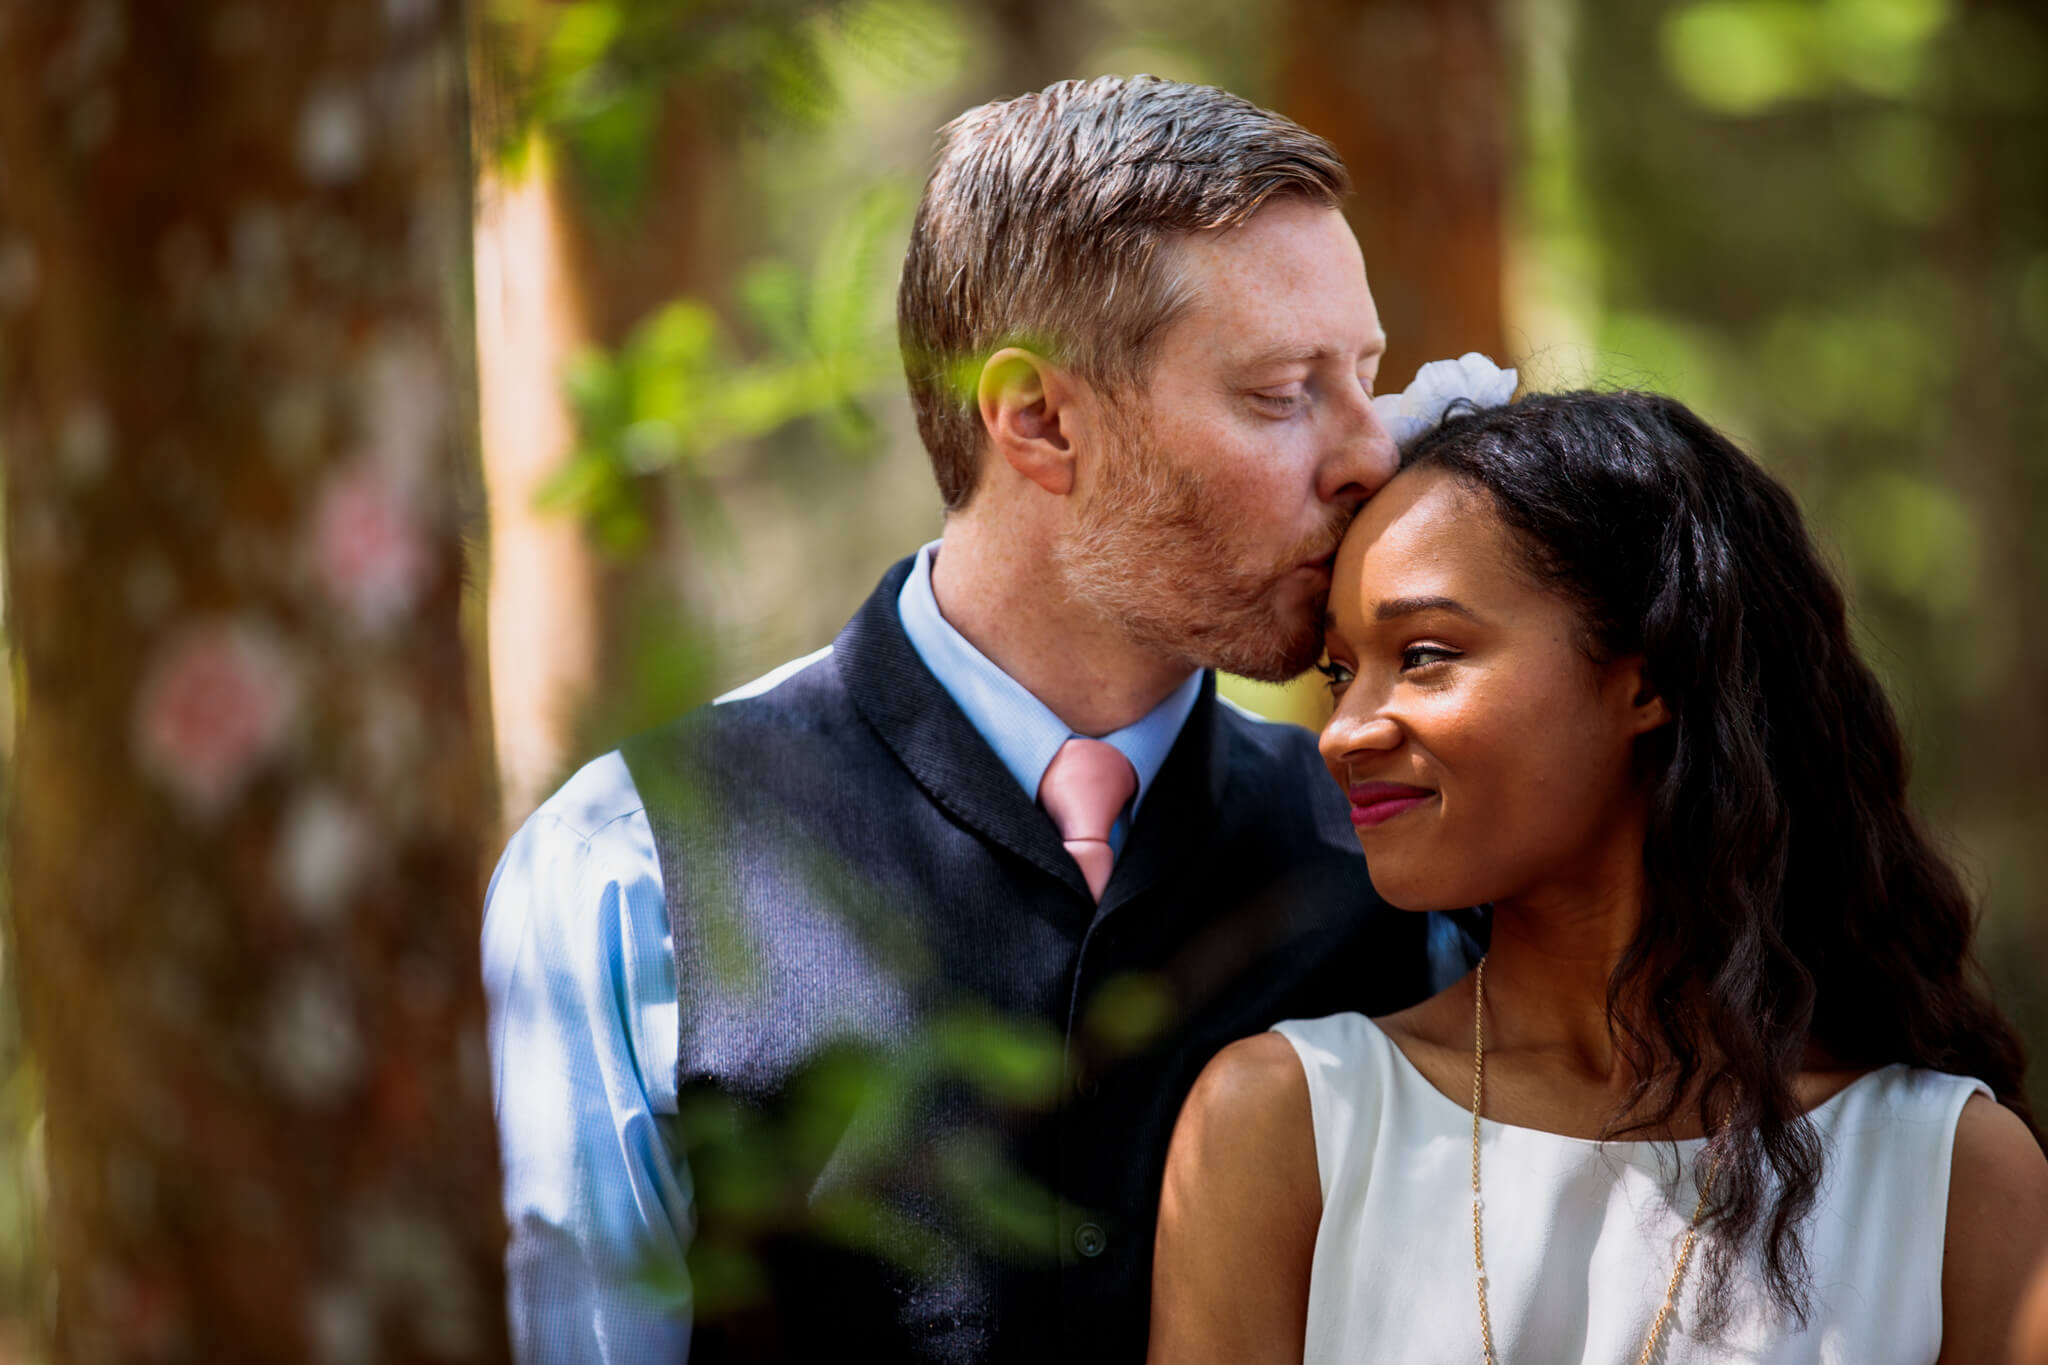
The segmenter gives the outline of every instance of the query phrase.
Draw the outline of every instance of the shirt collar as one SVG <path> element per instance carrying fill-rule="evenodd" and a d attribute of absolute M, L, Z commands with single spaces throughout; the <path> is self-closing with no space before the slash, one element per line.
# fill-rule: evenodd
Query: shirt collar
<path fill-rule="evenodd" d="M 899 617 L 913 649 L 1034 802 L 1046 770 L 1061 745 L 1075 733 L 1041 701 L 981 653 L 941 615 L 931 583 L 931 565 L 941 542 L 935 541 L 921 548 L 898 598 Z M 1129 810 L 1133 818 L 1200 695 L 1202 675 L 1198 669 L 1141 720 L 1099 738 L 1122 752 L 1137 773 L 1137 789 Z"/>

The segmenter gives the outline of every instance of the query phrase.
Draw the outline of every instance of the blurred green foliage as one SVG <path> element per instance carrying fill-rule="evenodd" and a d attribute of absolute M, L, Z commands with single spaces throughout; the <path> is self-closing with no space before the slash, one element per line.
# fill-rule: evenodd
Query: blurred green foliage
<path fill-rule="evenodd" d="M 495 129 L 498 155 L 515 160 L 531 146 L 530 135 L 539 129 L 566 149 L 592 205 L 614 221 L 631 215 L 647 189 L 655 163 L 650 155 L 667 105 L 680 87 L 702 90 L 738 124 L 759 121 L 816 124 L 834 107 L 819 52 L 820 25 L 842 9 L 834 0 L 490 0 L 480 29 L 497 87 L 510 101 Z"/>
<path fill-rule="evenodd" d="M 583 517 L 605 549 L 624 555 L 645 548 L 649 530 L 646 476 L 669 472 L 685 486 L 687 507 L 715 508 L 714 478 L 742 453 L 738 444 L 768 435 L 799 419 L 812 419 L 819 436 L 849 455 L 871 452 L 877 428 L 863 401 L 879 386 L 900 376 L 885 304 L 893 287 L 892 260 L 913 201 L 910 187 L 885 181 L 866 192 L 829 231 L 808 274 L 773 258 L 747 269 L 739 289 L 760 348 L 744 355 L 708 305 L 683 298 L 659 307 L 615 352 L 589 348 L 576 358 L 565 379 L 579 434 L 575 454 L 542 491 L 542 506 Z"/>
<path fill-rule="evenodd" d="M 1668 11 L 1661 28 L 1665 62 L 1681 89 L 1704 107 L 1724 114 L 1761 114 L 1784 100 L 1825 95 L 1841 89 L 1881 96 L 1909 97 L 1924 90 L 1930 76 L 1930 41 L 1949 19 L 1949 0 L 1703 0 Z"/>
<path fill-rule="evenodd" d="M 1062 1042 L 1051 1026 L 1002 1016 L 971 1003 L 941 1013 L 917 1036 L 886 1048 L 846 1042 L 812 1058 L 772 1105 L 753 1105 L 722 1094 L 686 1095 L 670 1129 L 671 1141 L 687 1156 L 698 1220 L 684 1276 L 651 1266 L 640 1276 L 643 1291 L 668 1304 L 690 1303 L 699 1320 L 743 1313 L 762 1302 L 768 1288 L 760 1251 L 772 1242 L 795 1239 L 869 1254 L 914 1273 L 944 1261 L 947 1235 L 894 1209 L 881 1193 L 909 1177 L 950 1203 L 948 1228 L 989 1255 L 1015 1259 L 1042 1255 L 1051 1193 L 1011 1165 L 992 1145 L 957 1132 L 942 1146 L 937 1170 L 906 1171 L 906 1164 L 934 1150 L 912 1133 L 934 1096 L 961 1089 L 1001 1112 L 1046 1112 L 1055 1104 L 1062 1077 Z"/>
<path fill-rule="evenodd" d="M 1574 318 L 1587 354 L 1576 374 L 1535 335 L 1538 378 L 1635 383 L 1674 391 L 1738 436 L 1793 487 L 1847 581 L 1861 641 L 1900 706 L 1916 753 L 1916 800 L 1953 843 L 1985 901 L 1981 951 L 2002 1001 L 2048 1056 L 2047 938 L 2040 906 L 2048 888 L 2048 797 L 2037 776 L 2048 759 L 2048 729 L 2036 718 L 2048 667 L 2036 622 L 2048 605 L 2048 548 L 2037 531 L 2048 511 L 2048 411 L 2042 302 L 2048 283 L 2048 14 L 2016 0 L 1585 0 L 1549 9 L 1570 21 L 1569 81 L 1530 82 L 1527 127 L 1552 134 L 1532 140 L 1523 208 L 1533 254 L 1553 253 L 1546 315 Z M 2048 1109 L 2048 1067 L 2035 1066 L 2034 1105 Z"/>

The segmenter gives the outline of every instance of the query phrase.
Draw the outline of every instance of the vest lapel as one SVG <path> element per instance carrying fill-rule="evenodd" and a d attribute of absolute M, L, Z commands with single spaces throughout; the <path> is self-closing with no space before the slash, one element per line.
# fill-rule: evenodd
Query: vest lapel
<path fill-rule="evenodd" d="M 1170 873 L 1181 870 L 1204 849 L 1221 808 L 1228 775 L 1228 734 L 1218 721 L 1214 674 L 1210 672 L 1177 740 L 1153 782 L 1114 869 L 1097 914 L 1098 920 Z"/>
<path fill-rule="evenodd" d="M 921 660 L 903 630 L 896 603 L 913 562 L 908 557 L 893 567 L 837 638 L 832 658 L 855 706 L 933 800 L 967 825 L 1068 885 L 1080 898 L 1089 899 L 1086 883 L 1048 816 L 1036 805 Z"/>

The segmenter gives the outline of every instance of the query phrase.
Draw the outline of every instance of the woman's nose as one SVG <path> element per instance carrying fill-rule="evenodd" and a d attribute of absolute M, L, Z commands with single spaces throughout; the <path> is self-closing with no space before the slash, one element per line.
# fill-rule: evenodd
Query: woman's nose
<path fill-rule="evenodd" d="M 1354 719 L 1346 717 L 1340 709 L 1323 731 L 1318 746 L 1327 767 L 1334 773 L 1340 773 L 1351 757 L 1388 752 L 1398 747 L 1401 741 L 1400 725 L 1388 717 L 1377 715 Z"/>

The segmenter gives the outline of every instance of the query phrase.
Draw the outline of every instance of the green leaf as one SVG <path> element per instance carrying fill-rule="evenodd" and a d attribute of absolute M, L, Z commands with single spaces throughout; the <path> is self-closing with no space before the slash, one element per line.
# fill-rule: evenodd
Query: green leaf
<path fill-rule="evenodd" d="M 1056 1199 L 1048 1188 L 1026 1176 L 984 1145 L 969 1145 L 948 1151 L 942 1168 L 949 1194 L 966 1210 L 968 1226 L 986 1241 L 990 1250 L 1011 1260 L 1042 1260 L 1047 1257 L 1048 1231 L 1056 1215 Z"/>
<path fill-rule="evenodd" d="M 617 0 L 574 0 L 560 8 L 545 45 L 544 72 L 556 85 L 568 84 L 605 60 L 623 25 L 623 15 Z"/>
<path fill-rule="evenodd" d="M 978 1008 L 959 1008 L 933 1024 L 933 1039 L 942 1062 L 994 1100 L 1020 1108 L 1048 1109 L 1058 1096 L 1062 1071 L 1062 1043 L 1058 1032 L 1042 1020 L 1017 1016 L 1001 1016 Z"/>
<path fill-rule="evenodd" d="M 1860 576 L 1924 607 L 1932 616 L 1952 616 L 1974 601 L 1981 576 L 1979 554 L 1981 530 L 1971 510 L 1948 490 L 1899 471 L 1877 470 L 1858 477 L 1843 493 L 1837 518 L 1845 548 Z"/>
<path fill-rule="evenodd" d="M 871 353 L 887 325 L 879 307 L 890 279 L 888 249 L 897 243 L 913 203 L 907 185 L 892 180 L 866 190 L 824 240 L 818 254 L 811 287 L 810 328 L 812 343 L 819 355 L 834 360 Z"/>
<path fill-rule="evenodd" d="M 1083 1026 L 1085 1034 L 1111 1055 L 1133 1053 L 1158 1037 L 1174 1019 L 1178 1010 L 1172 990 L 1164 979 L 1152 974 L 1124 973 L 1106 980 L 1087 1005 Z"/>
<path fill-rule="evenodd" d="M 687 1256 L 688 1278 L 687 1293 L 694 1317 L 701 1321 L 711 1321 L 765 1302 L 770 1288 L 759 1258 L 742 1249 L 702 1239 L 691 1246 Z M 658 1291 L 662 1286 L 657 1282 L 652 1286 Z"/>
<path fill-rule="evenodd" d="M 808 349 L 804 308 L 804 282 L 795 268 L 787 261 L 772 259 L 754 263 L 742 275 L 740 294 L 748 318 L 778 352 L 792 359 Z"/>

